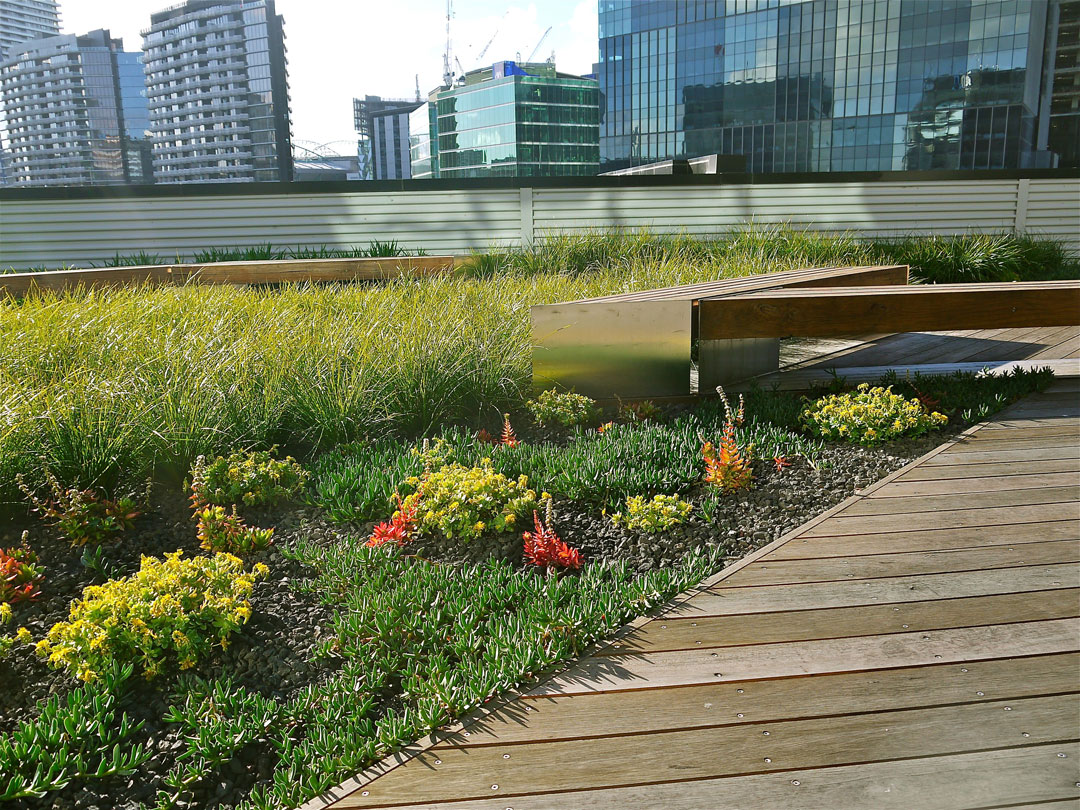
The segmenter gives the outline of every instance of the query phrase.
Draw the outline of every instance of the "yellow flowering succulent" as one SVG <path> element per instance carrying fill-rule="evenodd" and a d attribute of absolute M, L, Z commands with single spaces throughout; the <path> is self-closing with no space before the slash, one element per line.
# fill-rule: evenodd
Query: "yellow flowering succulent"
<path fill-rule="evenodd" d="M 415 490 L 402 500 L 401 509 L 406 510 L 415 507 L 417 524 L 421 533 L 439 533 L 448 538 L 458 538 L 466 541 L 477 538 L 486 531 L 502 533 L 514 531 L 519 518 L 531 515 L 538 507 L 536 493 L 528 487 L 528 478 L 523 475 L 514 480 L 494 471 L 490 459 L 483 459 L 479 467 L 467 467 L 454 463 L 444 465 L 414 483 Z"/>
<path fill-rule="evenodd" d="M 72 603 L 68 620 L 56 623 L 36 646 L 36 652 L 56 668 L 63 668 L 82 680 L 92 681 L 114 662 L 136 664 L 148 679 L 160 673 L 173 658 L 181 669 L 191 669 L 215 642 L 224 646 L 229 635 L 239 629 L 251 616 L 249 598 L 256 580 L 267 575 L 268 569 L 262 564 L 245 573 L 241 559 L 225 553 L 187 559 L 178 551 L 162 559 L 144 556 L 138 573 L 84 589 L 82 598 Z"/>
<path fill-rule="evenodd" d="M 812 433 L 826 439 L 841 439 L 865 445 L 873 445 L 899 438 L 918 436 L 947 424 L 949 418 L 942 413 L 928 411 L 918 399 L 907 399 L 893 392 L 891 387 L 872 387 L 864 382 L 855 392 L 827 396 L 807 405 L 802 414 L 803 425 Z"/>
<path fill-rule="evenodd" d="M 630 529 L 649 533 L 662 532 L 686 521 L 693 507 L 691 503 L 681 500 L 677 495 L 655 495 L 651 500 L 639 495 L 627 498 L 624 512 L 619 512 L 611 515 L 612 524 Z"/>

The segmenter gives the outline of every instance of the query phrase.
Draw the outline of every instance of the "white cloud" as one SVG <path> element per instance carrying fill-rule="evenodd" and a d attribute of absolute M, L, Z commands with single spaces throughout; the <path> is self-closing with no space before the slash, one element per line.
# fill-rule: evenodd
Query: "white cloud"
<path fill-rule="evenodd" d="M 354 139 L 351 98 L 367 94 L 413 98 L 418 74 L 422 96 L 441 83 L 445 42 L 445 0 L 393 0 L 389 2 L 332 0 L 277 0 L 278 11 L 285 19 L 294 137 L 321 142 Z M 559 70 L 574 73 L 590 73 L 597 54 L 596 0 L 555 0 L 501 3 L 496 0 L 455 0 L 452 34 L 454 52 L 466 70 L 503 59 L 527 58 L 549 26 L 553 28 L 537 51 L 536 60 L 546 59 L 554 49 Z M 149 25 L 150 14 L 171 4 L 172 0 L 114 0 L 106 5 L 95 0 L 60 0 L 64 32 L 81 34 L 96 28 L 110 28 L 113 36 L 123 36 L 126 50 L 141 50 L 141 30 Z M 497 29 L 497 36 L 481 61 L 478 55 Z"/>

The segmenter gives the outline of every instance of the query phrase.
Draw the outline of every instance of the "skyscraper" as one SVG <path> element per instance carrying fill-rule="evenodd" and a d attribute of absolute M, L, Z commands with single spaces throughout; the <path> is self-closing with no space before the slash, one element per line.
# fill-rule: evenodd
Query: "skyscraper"
<path fill-rule="evenodd" d="M 289 181 L 292 175 L 292 157 L 287 74 L 282 16 L 276 14 L 274 0 L 190 0 L 151 15 L 151 27 L 144 32 L 145 73 L 153 147 L 153 170 L 158 183 Z"/>
<path fill-rule="evenodd" d="M 0 0 L 0 62 L 6 60 L 13 46 L 26 41 L 60 35 L 59 14 L 56 0 Z"/>
<path fill-rule="evenodd" d="M 976 169 L 1052 165 L 1039 106 L 1049 90 L 1044 63 L 1050 0 L 644 0 L 600 0 L 600 82 L 605 104 L 601 133 L 601 168 L 612 169 L 664 159 L 714 153 L 746 155 L 749 170 L 763 172 L 914 169 Z"/>
<path fill-rule="evenodd" d="M 121 40 L 111 38 L 108 30 L 96 30 L 83 36 L 63 35 L 29 41 L 13 47 L 8 59 L 0 64 L 0 92 L 7 131 L 5 167 L 8 182 L 20 186 L 104 184 L 151 182 L 146 122 L 146 100 L 142 92 L 140 53 L 123 53 Z"/>

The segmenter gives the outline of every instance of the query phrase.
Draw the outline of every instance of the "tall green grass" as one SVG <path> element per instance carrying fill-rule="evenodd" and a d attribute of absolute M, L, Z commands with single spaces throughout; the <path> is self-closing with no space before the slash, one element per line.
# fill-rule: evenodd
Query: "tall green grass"
<path fill-rule="evenodd" d="M 129 486 L 150 475 L 167 481 L 181 478 L 197 455 L 276 444 L 305 457 L 357 439 L 386 436 L 417 436 L 453 424 L 471 425 L 521 403 L 530 386 L 529 305 L 817 265 L 879 262 L 878 247 L 851 239 L 778 229 L 749 228 L 710 240 L 632 232 L 615 232 L 555 237 L 525 249 L 478 256 L 457 276 L 395 281 L 381 286 L 296 287 L 268 290 L 201 286 L 35 295 L 20 301 L 0 300 L 0 504 L 17 502 L 16 473 L 38 482 L 47 468 L 70 485 Z M 902 261 L 902 243 L 895 243 L 893 261 Z"/>

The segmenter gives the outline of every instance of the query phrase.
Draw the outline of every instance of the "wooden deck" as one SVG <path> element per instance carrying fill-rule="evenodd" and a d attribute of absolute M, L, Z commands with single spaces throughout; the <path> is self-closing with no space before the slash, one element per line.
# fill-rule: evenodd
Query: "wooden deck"
<path fill-rule="evenodd" d="M 1050 391 L 1024 400 L 703 583 L 652 619 L 641 619 L 615 640 L 543 684 L 341 786 L 310 807 L 508 810 L 619 810 L 756 808 L 942 810 L 1011 807 L 1076 808 L 1080 801 L 1080 386 L 1076 378 L 1058 381 Z"/>

